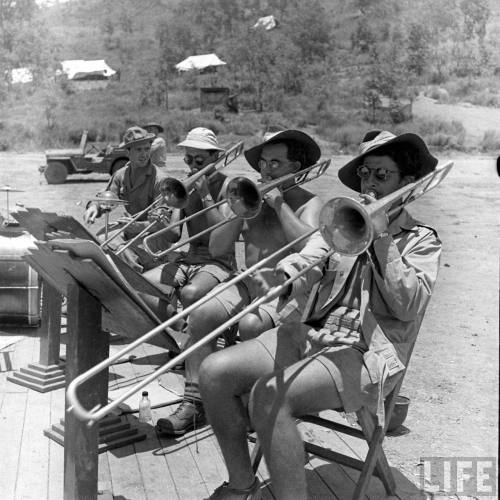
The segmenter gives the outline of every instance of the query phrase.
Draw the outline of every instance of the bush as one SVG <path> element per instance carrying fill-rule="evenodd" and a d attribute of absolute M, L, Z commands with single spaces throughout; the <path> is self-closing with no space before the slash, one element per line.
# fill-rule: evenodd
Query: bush
<path fill-rule="evenodd" d="M 485 152 L 492 151 L 496 152 L 500 151 L 500 133 L 495 130 L 487 130 L 484 134 L 482 140 L 481 138 L 480 147 L 481 151 Z"/>

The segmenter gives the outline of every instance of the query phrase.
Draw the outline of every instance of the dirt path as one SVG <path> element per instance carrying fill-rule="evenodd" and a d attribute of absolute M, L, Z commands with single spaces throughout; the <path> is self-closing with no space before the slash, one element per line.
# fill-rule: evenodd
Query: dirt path
<path fill-rule="evenodd" d="M 461 457 L 496 457 L 498 444 L 498 297 L 499 285 L 498 188 L 500 183 L 492 157 L 462 157 L 455 159 L 455 168 L 442 185 L 413 204 L 409 211 L 436 228 L 443 242 L 444 247 L 438 284 L 423 324 L 402 393 L 412 399 L 406 424 L 409 433 L 388 439 L 386 446 L 390 462 L 418 485 L 420 470 L 420 457 L 430 456 Z M 11 196 L 11 202 L 72 215 L 81 221 L 82 205 L 76 205 L 105 187 L 105 175 L 99 182 L 86 177 L 63 185 L 51 186 L 40 180 L 37 168 L 44 156 L 38 154 L 20 155 L 0 154 L 0 185 L 8 184 L 26 191 Z M 347 158 L 335 157 L 331 168 L 322 178 L 310 183 L 309 187 L 320 195 L 324 201 L 349 191 L 336 183 L 336 171 Z M 168 162 L 173 174 L 183 176 L 182 160 L 178 157 L 170 157 Z M 248 173 L 243 162 L 238 159 L 228 173 Z M 0 212 L 4 213 L 4 198 L 0 198 Z"/>

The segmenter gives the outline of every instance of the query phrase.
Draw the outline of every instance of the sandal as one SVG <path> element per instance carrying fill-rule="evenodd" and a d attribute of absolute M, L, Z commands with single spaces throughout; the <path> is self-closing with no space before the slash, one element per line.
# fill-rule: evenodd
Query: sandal
<path fill-rule="evenodd" d="M 229 485 L 226 481 L 214 491 L 208 500 L 261 500 L 262 497 L 260 489 L 261 483 L 256 476 L 254 481 L 250 487 L 246 489 L 237 489 L 229 487 Z"/>

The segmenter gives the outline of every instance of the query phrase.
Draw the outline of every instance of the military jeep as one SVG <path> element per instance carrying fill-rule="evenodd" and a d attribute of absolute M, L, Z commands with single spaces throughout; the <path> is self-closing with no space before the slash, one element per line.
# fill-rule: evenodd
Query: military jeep
<path fill-rule="evenodd" d="M 128 152 L 124 147 L 107 145 L 103 150 L 95 145 L 87 143 L 88 131 L 83 131 L 79 149 L 72 149 L 50 150 L 45 151 L 46 161 L 46 165 L 39 166 L 39 171 L 43 173 L 49 185 L 50 184 L 59 184 L 64 183 L 68 175 L 77 174 L 100 173 L 107 173 L 111 175 L 124 166 L 128 160 Z"/>

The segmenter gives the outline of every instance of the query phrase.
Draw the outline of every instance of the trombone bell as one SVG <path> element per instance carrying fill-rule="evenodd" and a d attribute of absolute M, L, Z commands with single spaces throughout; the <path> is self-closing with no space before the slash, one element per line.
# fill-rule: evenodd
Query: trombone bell
<path fill-rule="evenodd" d="M 226 194 L 227 202 L 231 210 L 238 218 L 249 219 L 256 217 L 261 210 L 262 202 L 262 197 L 258 188 L 254 182 L 243 176 L 239 176 L 230 180 L 227 187 Z"/>
<path fill-rule="evenodd" d="M 365 206 L 353 199 L 346 197 L 339 197 L 330 200 L 324 205 L 320 213 L 319 222 L 320 230 L 325 240 L 331 248 L 334 248 L 336 252 L 346 255 L 358 255 L 364 252 L 369 246 L 373 238 L 373 227 L 370 217 L 369 205 Z"/>
<path fill-rule="evenodd" d="M 180 209 L 187 207 L 189 194 L 183 182 L 171 177 L 161 180 L 160 191 L 162 196 L 165 200 L 167 206 Z"/>

